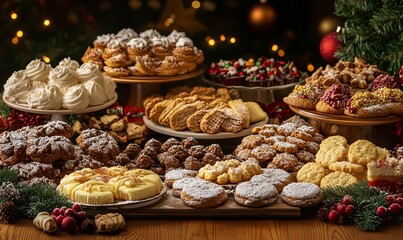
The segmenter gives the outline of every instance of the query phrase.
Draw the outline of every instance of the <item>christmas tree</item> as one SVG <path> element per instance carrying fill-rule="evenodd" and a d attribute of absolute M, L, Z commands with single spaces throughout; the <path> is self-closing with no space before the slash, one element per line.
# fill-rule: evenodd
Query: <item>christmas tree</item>
<path fill-rule="evenodd" d="M 342 45 L 336 54 L 337 57 L 345 61 L 352 61 L 355 57 L 359 57 L 372 64 L 377 64 L 379 68 L 392 74 L 397 73 L 399 69 L 403 64 L 403 5 L 401 0 L 362 0 L 358 1 L 350 0 L 335 0 L 335 14 L 346 21 L 344 26 L 337 36 L 342 41 Z"/>

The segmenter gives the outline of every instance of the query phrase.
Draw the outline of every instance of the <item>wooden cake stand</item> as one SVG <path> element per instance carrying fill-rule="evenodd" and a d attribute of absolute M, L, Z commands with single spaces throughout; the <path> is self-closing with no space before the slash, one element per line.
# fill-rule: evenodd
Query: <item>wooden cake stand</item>
<path fill-rule="evenodd" d="M 326 114 L 315 110 L 303 109 L 292 106 L 289 106 L 292 111 L 302 116 L 309 118 L 310 123 L 326 136 L 335 135 L 341 135 L 345 137 L 350 144 L 359 139 L 365 139 L 369 140 L 378 146 L 392 149 L 398 142 L 397 136 L 392 133 L 395 131 L 395 123 L 403 120 L 401 117 L 390 115 L 386 117 L 376 118 L 360 118 L 343 115 Z"/>
<path fill-rule="evenodd" d="M 86 113 L 93 112 L 104 109 L 110 106 L 115 103 L 117 99 L 117 94 L 114 98 L 108 101 L 101 105 L 89 107 L 85 109 L 73 110 L 55 110 L 37 109 L 28 108 L 30 107 L 27 105 L 16 104 L 9 101 L 3 96 L 3 100 L 8 106 L 21 111 L 38 114 L 50 114 L 51 116 L 50 121 L 55 121 L 59 120 L 67 122 L 67 115 L 74 114 Z"/>
<path fill-rule="evenodd" d="M 130 84 L 130 92 L 129 97 L 126 103 L 127 105 L 142 106 L 143 99 L 151 94 L 160 93 L 162 92 L 162 83 L 168 83 L 186 80 L 194 78 L 200 76 L 203 72 L 203 68 L 197 68 L 196 70 L 183 74 L 171 76 L 164 77 L 160 76 L 132 76 L 116 78 L 117 77 L 109 77 L 117 83 Z M 106 73 L 103 73 L 107 76 L 108 76 Z"/>

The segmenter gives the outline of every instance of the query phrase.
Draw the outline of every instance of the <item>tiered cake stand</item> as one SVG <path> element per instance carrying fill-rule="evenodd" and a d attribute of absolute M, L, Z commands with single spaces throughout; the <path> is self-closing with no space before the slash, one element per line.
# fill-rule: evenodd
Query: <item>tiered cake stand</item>
<path fill-rule="evenodd" d="M 395 128 L 394 124 L 403 120 L 401 117 L 390 115 L 386 117 L 376 118 L 360 118 L 343 115 L 326 114 L 315 110 L 302 109 L 297 107 L 289 106 L 292 111 L 302 116 L 309 118 L 309 122 L 327 136 L 332 135 L 340 135 L 345 136 L 349 143 L 353 142 L 359 139 L 365 139 L 369 140 L 378 146 L 392 149 L 398 141 L 396 136 L 393 133 Z"/>
<path fill-rule="evenodd" d="M 67 116 L 71 114 L 76 114 L 93 112 L 104 109 L 110 106 L 115 103 L 117 99 L 117 94 L 114 98 L 108 101 L 101 105 L 89 107 L 85 109 L 73 110 L 54 110 L 36 109 L 28 108 L 30 107 L 26 104 L 16 104 L 9 101 L 3 96 L 3 100 L 8 106 L 21 111 L 38 114 L 50 114 L 51 116 L 50 122 L 51 121 L 61 120 L 67 122 Z"/>
<path fill-rule="evenodd" d="M 142 106 L 143 99 L 151 94 L 160 93 L 162 92 L 163 83 L 168 83 L 180 81 L 187 80 L 200 76 L 203 72 L 202 68 L 198 67 L 196 70 L 183 74 L 165 77 L 159 76 L 132 76 L 116 78 L 117 77 L 109 77 L 117 83 L 130 84 L 130 92 L 129 97 L 126 103 L 127 105 Z"/>

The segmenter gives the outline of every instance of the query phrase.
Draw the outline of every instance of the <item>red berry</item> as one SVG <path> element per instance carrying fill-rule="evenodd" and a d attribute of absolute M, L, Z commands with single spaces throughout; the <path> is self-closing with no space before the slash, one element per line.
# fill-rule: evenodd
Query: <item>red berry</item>
<path fill-rule="evenodd" d="M 346 207 L 345 212 L 349 215 L 350 215 L 354 214 L 355 210 L 355 209 L 353 205 L 349 205 L 347 206 Z"/>
<path fill-rule="evenodd" d="M 66 209 L 66 211 L 64 213 L 65 218 L 66 217 L 70 216 L 71 217 L 75 217 L 76 213 L 73 209 L 70 208 Z"/>
<path fill-rule="evenodd" d="M 84 220 L 88 218 L 86 212 L 84 211 L 79 211 L 78 213 L 77 211 L 75 218 L 79 224 L 83 222 Z"/>
<path fill-rule="evenodd" d="M 397 203 L 392 203 L 389 207 L 389 211 L 394 214 L 396 214 L 400 213 L 401 209 L 401 206 Z"/>
<path fill-rule="evenodd" d="M 394 195 L 387 195 L 386 197 L 386 201 L 387 201 L 389 205 L 395 202 L 396 200 Z"/>
<path fill-rule="evenodd" d="M 338 221 L 340 217 L 339 213 L 337 211 L 333 210 L 331 210 L 328 215 L 328 217 L 329 221 L 334 223 L 338 222 Z"/>
<path fill-rule="evenodd" d="M 337 206 L 336 209 L 339 214 L 343 215 L 345 213 L 346 209 L 346 205 L 342 204 L 341 204 Z"/>
<path fill-rule="evenodd" d="M 61 226 L 64 231 L 73 232 L 75 231 L 77 227 L 77 223 L 75 219 L 72 217 L 65 217 L 62 222 L 62 225 Z"/>
<path fill-rule="evenodd" d="M 59 211 L 59 215 L 63 215 L 64 217 L 64 212 L 65 212 L 67 208 L 68 207 L 64 206 L 60 208 Z"/>
<path fill-rule="evenodd" d="M 346 206 L 351 204 L 352 202 L 352 197 L 349 195 L 345 195 L 342 200 L 342 204 L 346 205 Z"/>
<path fill-rule="evenodd" d="M 334 210 L 335 212 L 336 208 L 337 207 L 333 206 L 332 207 L 331 206 L 329 210 Z"/>
<path fill-rule="evenodd" d="M 403 206 L 403 197 L 400 197 L 396 199 L 396 201 L 402 208 Z"/>
<path fill-rule="evenodd" d="M 62 215 L 58 215 L 60 216 L 57 216 L 55 220 L 57 224 L 58 227 L 61 227 L 62 226 L 62 222 L 64 218 L 64 216 Z"/>
<path fill-rule="evenodd" d="M 56 216 L 60 215 L 59 210 L 59 208 L 55 208 L 52 212 L 51 214 L 55 216 Z"/>
<path fill-rule="evenodd" d="M 73 204 L 71 208 L 75 211 L 78 212 L 80 212 L 82 210 L 80 205 L 76 203 L 74 204 Z"/>
<path fill-rule="evenodd" d="M 386 216 L 388 214 L 388 210 L 387 208 L 383 206 L 379 206 L 376 210 L 377 215 L 381 216 L 382 217 Z"/>

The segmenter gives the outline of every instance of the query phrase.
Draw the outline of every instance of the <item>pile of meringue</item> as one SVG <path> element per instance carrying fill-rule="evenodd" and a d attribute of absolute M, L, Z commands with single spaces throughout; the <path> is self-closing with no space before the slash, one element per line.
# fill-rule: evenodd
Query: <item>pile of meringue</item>
<path fill-rule="evenodd" d="M 32 109 L 57 110 L 67 109 L 70 110 L 76 110 L 85 109 L 89 107 L 101 105 L 117 97 L 116 88 L 116 84 L 109 78 L 104 76 L 96 64 L 90 63 L 85 63 L 81 65 L 76 61 L 69 58 L 65 58 L 54 68 L 49 64 L 47 64 L 39 59 L 32 60 L 24 70 L 15 71 L 8 79 L 4 87 L 3 97 L 7 100 L 15 104 L 28 107 Z"/>

